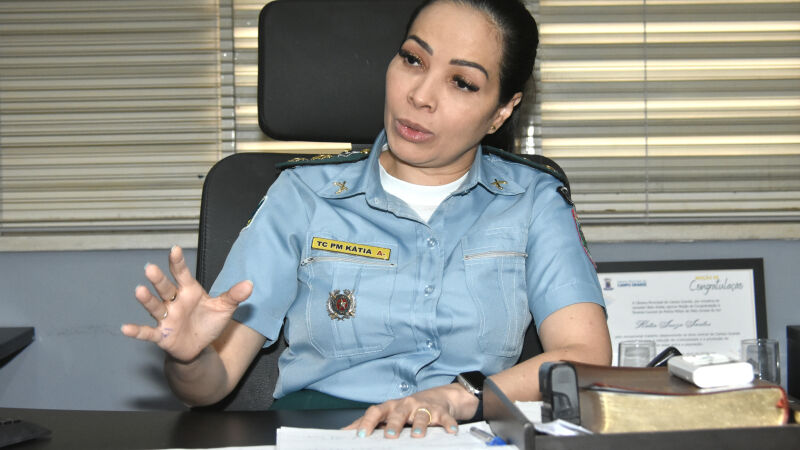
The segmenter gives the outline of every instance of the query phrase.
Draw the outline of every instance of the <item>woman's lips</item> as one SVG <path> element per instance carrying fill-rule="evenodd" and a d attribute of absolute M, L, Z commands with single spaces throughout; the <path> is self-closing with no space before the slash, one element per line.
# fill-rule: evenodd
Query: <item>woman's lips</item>
<path fill-rule="evenodd" d="M 420 125 L 403 119 L 397 119 L 395 129 L 401 137 L 411 142 L 418 143 L 426 141 L 434 137 L 433 133 Z"/>

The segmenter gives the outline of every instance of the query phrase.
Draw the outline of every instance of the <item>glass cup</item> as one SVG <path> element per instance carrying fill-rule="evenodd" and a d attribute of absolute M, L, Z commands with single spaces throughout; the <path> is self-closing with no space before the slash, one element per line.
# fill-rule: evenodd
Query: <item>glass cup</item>
<path fill-rule="evenodd" d="M 619 343 L 618 360 L 619 367 L 646 367 L 649 362 L 656 356 L 655 351 L 655 342 L 651 340 L 634 340 L 630 341 L 622 341 Z"/>
<path fill-rule="evenodd" d="M 778 341 L 774 339 L 758 338 L 760 339 L 747 339 L 741 341 L 741 359 L 753 365 L 754 377 L 762 380 L 771 382 L 776 384 L 780 384 L 779 347 Z"/>

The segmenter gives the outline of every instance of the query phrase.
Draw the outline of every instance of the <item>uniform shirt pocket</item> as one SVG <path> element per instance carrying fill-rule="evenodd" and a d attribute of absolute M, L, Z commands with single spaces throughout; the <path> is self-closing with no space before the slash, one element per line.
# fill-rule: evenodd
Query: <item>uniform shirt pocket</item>
<path fill-rule="evenodd" d="M 525 330 L 530 322 L 526 290 L 525 270 L 527 237 L 525 230 L 513 227 L 500 227 L 471 233 L 461 240 L 467 288 L 480 317 L 479 334 L 478 338 L 480 347 L 486 353 L 508 357 L 517 357 L 520 352 Z"/>
<path fill-rule="evenodd" d="M 353 357 L 382 351 L 394 340 L 391 324 L 390 307 L 395 288 L 397 269 L 395 254 L 389 260 L 316 249 L 312 249 L 301 262 L 300 278 L 306 288 L 306 324 L 312 346 L 322 355 L 329 358 Z M 365 242 L 361 239 L 358 244 L 396 251 L 397 245 L 378 242 Z M 349 241 L 325 235 L 325 239 L 341 242 Z"/>

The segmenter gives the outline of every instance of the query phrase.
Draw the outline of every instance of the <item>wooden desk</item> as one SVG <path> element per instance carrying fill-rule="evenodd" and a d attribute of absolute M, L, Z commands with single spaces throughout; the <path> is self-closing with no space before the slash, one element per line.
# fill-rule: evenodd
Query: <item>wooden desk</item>
<path fill-rule="evenodd" d="M 281 426 L 336 428 L 346 425 L 362 414 L 361 410 L 297 411 L 231 412 L 186 411 L 120 412 L 49 410 L 39 410 L 0 408 L 0 417 L 14 417 L 33 422 L 52 430 L 52 437 L 47 440 L 31 441 L 14 446 L 14 450 L 77 448 L 89 450 L 96 449 L 132 449 L 199 448 L 275 444 L 275 430 Z M 618 450 L 627 449 L 666 450 L 710 449 L 759 450 L 797 449 L 800 442 L 800 425 L 790 425 L 785 427 L 657 433 L 641 433 L 568 437 L 536 436 L 536 449 L 583 450 Z"/>

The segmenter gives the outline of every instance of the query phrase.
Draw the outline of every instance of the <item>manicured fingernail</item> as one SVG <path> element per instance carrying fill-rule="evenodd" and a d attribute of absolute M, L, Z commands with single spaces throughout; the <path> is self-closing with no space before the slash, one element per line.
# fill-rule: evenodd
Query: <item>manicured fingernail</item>
<path fill-rule="evenodd" d="M 366 436 L 366 431 L 367 430 L 362 429 L 358 430 L 358 434 L 357 432 L 359 438 L 365 438 Z"/>
<path fill-rule="evenodd" d="M 417 428 L 413 430 L 413 434 L 421 434 L 422 432 L 422 430 L 418 428 Z"/>
<path fill-rule="evenodd" d="M 147 268 L 150 264 L 148 261 L 146 264 L 145 262 L 144 269 L 145 271 Z"/>
<path fill-rule="evenodd" d="M 386 431 L 386 434 L 391 436 L 395 436 L 396 435 L 396 431 L 392 429 L 390 429 Z"/>
<path fill-rule="evenodd" d="M 458 431 L 458 427 L 454 425 L 451 425 L 449 428 L 450 430 L 456 432 L 454 431 Z"/>

